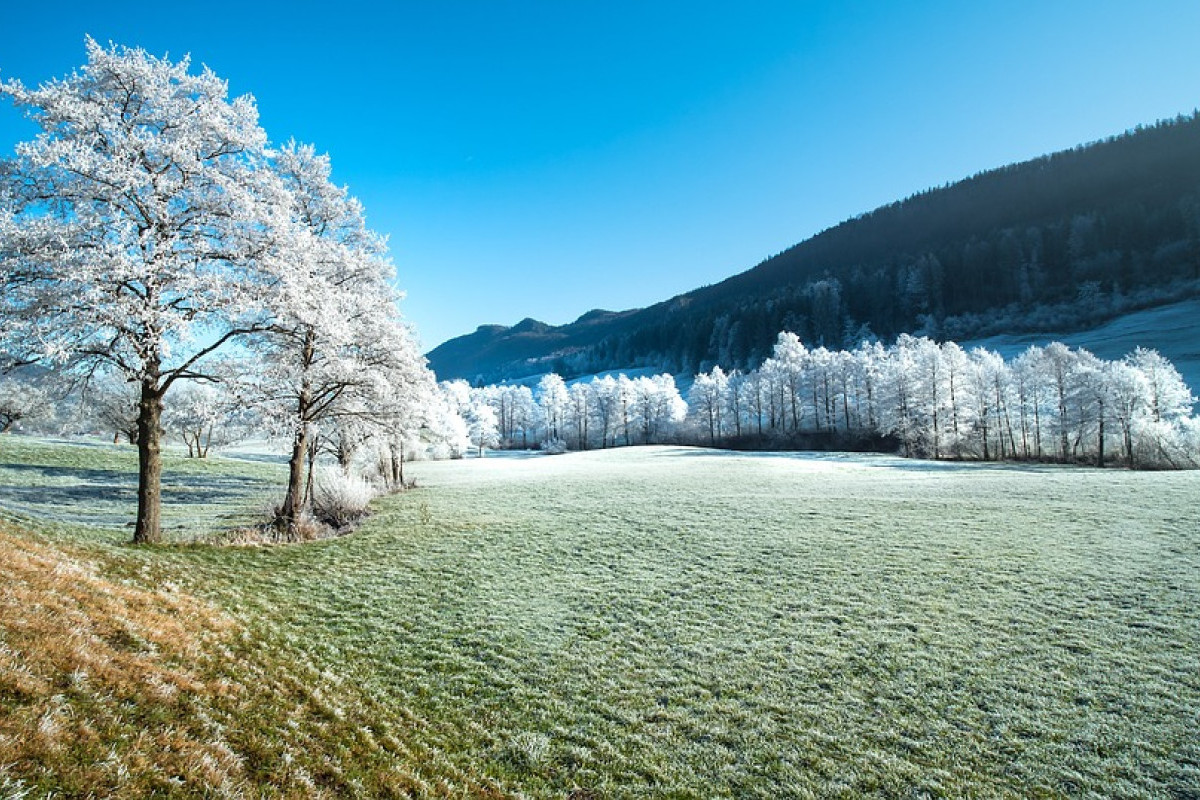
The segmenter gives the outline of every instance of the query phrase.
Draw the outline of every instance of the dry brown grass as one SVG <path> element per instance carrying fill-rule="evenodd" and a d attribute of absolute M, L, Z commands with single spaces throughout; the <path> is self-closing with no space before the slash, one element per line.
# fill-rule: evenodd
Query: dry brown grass
<path fill-rule="evenodd" d="M 243 787 L 241 759 L 193 713 L 193 698 L 219 696 L 236 690 L 230 683 L 204 675 L 204 654 L 236 631 L 231 619 L 195 599 L 165 588 L 155 591 L 120 585 L 99 575 L 96 566 L 66 552 L 16 536 L 11 527 L 0 525 L 0 700 L 0 766 L 13 784 L 18 778 L 31 787 L 54 788 L 67 794 L 115 794 L 133 786 L 167 792 L 189 785 L 209 787 L 215 794 L 232 796 Z"/>
<path fill-rule="evenodd" d="M 298 660 L 290 648 L 274 645 L 215 607 L 165 584 L 153 589 L 108 577 L 104 565 L 89 561 L 84 552 L 42 543 L 0 520 L 0 780 L 0 797 L 502 797 L 500 787 L 456 770 L 436 752 L 407 742 L 407 724 L 353 684 Z"/>

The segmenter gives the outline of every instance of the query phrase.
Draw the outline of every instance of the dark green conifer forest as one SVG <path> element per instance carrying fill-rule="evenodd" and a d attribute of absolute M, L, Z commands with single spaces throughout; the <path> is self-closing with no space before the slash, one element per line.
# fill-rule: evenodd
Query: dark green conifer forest
<path fill-rule="evenodd" d="M 869 336 L 888 341 L 904 331 L 957 341 L 1002 332 L 1071 330 L 1136 310 L 1196 295 L 1200 286 L 1200 114 L 1131 130 L 1106 140 L 978 174 L 948 186 L 932 189 L 843 222 L 729 279 L 643 309 L 616 313 L 593 310 L 573 323 L 555 328 L 528 319 L 513 327 L 487 326 L 436 348 L 428 357 L 439 377 L 488 382 L 554 370 L 567 377 L 616 368 L 647 367 L 687 374 L 717 365 L 752 369 L 767 356 L 779 330 L 791 330 L 811 344 L 848 348 Z"/>

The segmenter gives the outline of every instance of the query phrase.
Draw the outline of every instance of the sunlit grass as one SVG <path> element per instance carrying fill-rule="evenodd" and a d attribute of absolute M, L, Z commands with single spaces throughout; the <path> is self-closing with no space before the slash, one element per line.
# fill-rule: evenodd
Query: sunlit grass
<path fill-rule="evenodd" d="M 553 457 L 413 464 L 421 489 L 379 501 L 377 515 L 351 537 L 295 547 L 248 548 L 90 546 L 113 580 L 150 589 L 168 582 L 206 601 L 243 630 L 223 667 L 232 684 L 271 686 L 250 713 L 231 718 L 230 748 L 255 766 L 241 774 L 250 785 L 300 786 L 286 765 L 300 763 L 339 793 L 465 796 L 516 791 L 534 797 L 744 797 L 902 795 L 1189 797 L 1200 793 L 1200 532 L 1200 475 L 925 463 L 880 457 L 737 456 L 682 449 L 644 448 Z M 79 539 L 72 529 L 42 531 L 54 541 Z"/>

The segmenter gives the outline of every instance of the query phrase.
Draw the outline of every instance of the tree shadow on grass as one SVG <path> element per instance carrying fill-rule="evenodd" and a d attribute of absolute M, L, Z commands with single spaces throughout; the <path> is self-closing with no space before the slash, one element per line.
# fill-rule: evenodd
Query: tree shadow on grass
<path fill-rule="evenodd" d="M 16 464 L 0 464 L 0 469 L 12 475 L 8 481 L 0 481 L 0 506 L 34 517 L 102 526 L 124 526 L 134 515 L 137 501 L 137 475 L 125 471 L 90 468 Z M 260 479 L 234 475 L 168 474 L 163 475 L 162 498 L 165 512 L 180 506 L 235 505 L 251 506 L 269 485 Z"/>
<path fill-rule="evenodd" d="M 1095 468 L 1083 465 L 1036 462 L 1003 461 L 937 460 L 904 457 L 891 454 L 830 451 L 758 451 L 676 446 L 663 448 L 651 455 L 658 458 L 697 457 L 720 458 L 770 459 L 849 465 L 912 472 L 992 472 L 1057 473 Z"/>

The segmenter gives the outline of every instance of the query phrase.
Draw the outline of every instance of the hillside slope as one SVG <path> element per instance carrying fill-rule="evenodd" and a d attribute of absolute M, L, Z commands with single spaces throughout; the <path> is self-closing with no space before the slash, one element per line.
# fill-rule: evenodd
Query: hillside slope
<path fill-rule="evenodd" d="M 1200 116 L 1192 115 L 1030 161 L 985 172 L 949 186 L 927 191 L 837 225 L 742 273 L 644 309 L 615 313 L 595 311 L 559 328 L 528 320 L 510 328 L 489 325 L 430 351 L 429 362 L 439 377 L 491 382 L 553 370 L 568 376 L 624 367 L 648 367 L 685 374 L 718 362 L 727 367 L 753 367 L 767 354 L 778 330 L 792 329 L 808 342 L 844 346 L 869 332 L 887 339 L 908 330 L 944 338 L 967 339 L 1003 333 L 1083 329 L 1136 310 L 1196 296 L 1200 279 Z"/>

